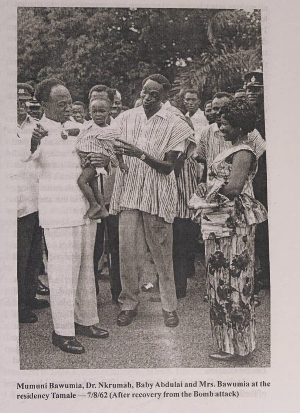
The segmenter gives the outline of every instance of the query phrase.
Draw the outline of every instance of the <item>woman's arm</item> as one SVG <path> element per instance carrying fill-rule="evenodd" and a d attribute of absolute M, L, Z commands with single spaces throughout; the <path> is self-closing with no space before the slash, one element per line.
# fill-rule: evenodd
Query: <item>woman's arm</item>
<path fill-rule="evenodd" d="M 227 197 L 232 200 L 236 197 L 241 194 L 243 188 L 248 176 L 252 163 L 254 159 L 254 155 L 252 152 L 245 150 L 241 150 L 233 155 L 232 164 L 232 169 L 229 178 L 229 182 L 224 186 L 220 189 L 219 193 Z"/>
<path fill-rule="evenodd" d="M 155 158 L 145 152 L 139 148 L 133 145 L 119 139 L 116 139 L 117 143 L 115 145 L 115 149 L 116 153 L 134 157 L 136 157 L 140 159 L 152 168 L 158 172 L 167 175 L 171 173 L 174 169 L 175 165 L 179 152 L 177 151 L 170 151 L 165 155 L 165 159 L 162 161 Z"/>

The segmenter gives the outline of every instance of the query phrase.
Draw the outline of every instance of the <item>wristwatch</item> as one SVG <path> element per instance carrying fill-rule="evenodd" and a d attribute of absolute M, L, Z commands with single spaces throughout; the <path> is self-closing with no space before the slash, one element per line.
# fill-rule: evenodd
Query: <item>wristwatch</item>
<path fill-rule="evenodd" d="M 146 155 L 143 153 L 140 157 L 139 159 L 143 161 L 146 159 Z"/>

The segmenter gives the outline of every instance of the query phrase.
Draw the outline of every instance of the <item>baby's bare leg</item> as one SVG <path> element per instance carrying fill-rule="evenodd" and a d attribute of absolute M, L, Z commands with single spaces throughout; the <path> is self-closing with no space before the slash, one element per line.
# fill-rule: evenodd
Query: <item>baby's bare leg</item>
<path fill-rule="evenodd" d="M 89 203 L 89 208 L 85 216 L 91 218 L 101 210 L 101 207 L 97 201 L 94 190 L 93 191 L 92 184 L 95 188 L 95 185 L 91 182 L 96 181 L 97 186 L 96 172 L 94 168 L 87 166 L 82 171 L 77 181 L 78 185 L 85 197 Z"/>
<path fill-rule="evenodd" d="M 98 181 L 96 177 L 90 181 L 90 185 L 93 191 L 95 197 L 98 203 L 101 207 L 100 211 L 99 211 L 91 218 L 94 219 L 104 218 L 108 217 L 109 214 L 105 206 L 104 196 L 103 195 L 99 189 L 98 186 Z"/>

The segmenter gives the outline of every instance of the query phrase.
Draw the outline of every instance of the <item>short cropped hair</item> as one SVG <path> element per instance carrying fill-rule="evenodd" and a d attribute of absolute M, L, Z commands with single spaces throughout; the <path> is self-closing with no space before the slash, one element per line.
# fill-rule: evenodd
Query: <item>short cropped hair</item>
<path fill-rule="evenodd" d="M 98 97 L 93 99 L 92 99 L 89 104 L 89 108 L 90 108 L 92 103 L 96 101 L 102 101 L 106 102 L 109 106 L 110 108 L 112 107 L 112 103 L 110 99 L 103 97 Z"/>
<path fill-rule="evenodd" d="M 212 101 L 215 99 L 220 99 L 225 97 L 229 99 L 232 99 L 233 97 L 230 93 L 224 92 L 219 92 L 217 93 L 213 96 Z"/>
<path fill-rule="evenodd" d="M 52 88 L 59 85 L 65 86 L 65 83 L 59 79 L 55 78 L 49 78 L 42 81 L 37 85 L 35 93 L 36 100 L 40 103 L 49 101 Z"/>
<path fill-rule="evenodd" d="M 200 92 L 198 90 L 194 89 L 186 89 L 182 92 L 182 96 L 184 99 L 187 93 L 196 94 L 199 100 L 201 99 Z"/>
<path fill-rule="evenodd" d="M 86 108 L 86 107 L 84 103 L 80 101 L 75 101 L 74 103 L 73 101 L 73 106 L 82 106 L 85 110 Z"/>
<path fill-rule="evenodd" d="M 171 87 L 171 85 L 167 78 L 160 74 L 154 74 L 149 76 L 142 81 L 142 87 L 148 80 L 152 80 L 162 85 L 165 93 L 167 93 L 170 91 Z"/>
<path fill-rule="evenodd" d="M 114 101 L 114 94 L 113 90 L 109 87 L 105 85 L 99 84 L 101 85 L 96 85 L 91 88 L 88 95 L 89 101 L 91 98 L 91 96 L 93 92 L 97 92 L 101 93 L 102 92 L 106 92 L 108 97 L 112 104 Z"/>
<path fill-rule="evenodd" d="M 204 110 L 208 104 L 212 104 L 212 100 L 207 100 L 209 101 L 205 102 L 204 106 Z"/>
<path fill-rule="evenodd" d="M 231 99 L 222 109 L 221 113 L 229 123 L 233 127 L 240 127 L 245 134 L 251 132 L 255 129 L 256 117 L 256 109 L 254 105 L 245 97 L 237 97 Z"/>

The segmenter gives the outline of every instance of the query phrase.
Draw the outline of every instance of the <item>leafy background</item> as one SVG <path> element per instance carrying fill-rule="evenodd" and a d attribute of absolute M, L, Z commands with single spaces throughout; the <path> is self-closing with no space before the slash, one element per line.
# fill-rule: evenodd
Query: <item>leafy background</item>
<path fill-rule="evenodd" d="M 73 99 L 87 101 L 88 92 L 91 87 L 100 83 L 120 89 L 123 97 L 123 104 L 131 107 L 139 94 L 142 79 L 152 73 L 162 73 L 173 83 L 172 95 L 175 102 L 180 105 L 180 89 L 190 87 L 197 88 L 203 96 L 202 102 L 208 101 L 215 92 L 222 90 L 232 92 L 242 87 L 244 73 L 262 67 L 261 30 L 261 15 L 259 10 L 177 9 L 125 8 L 62 8 L 18 7 L 18 82 L 30 81 L 34 84 L 50 76 L 56 76 L 65 81 L 72 94 Z"/>

